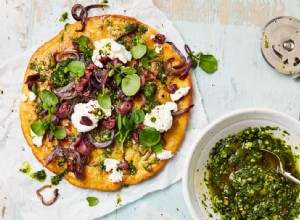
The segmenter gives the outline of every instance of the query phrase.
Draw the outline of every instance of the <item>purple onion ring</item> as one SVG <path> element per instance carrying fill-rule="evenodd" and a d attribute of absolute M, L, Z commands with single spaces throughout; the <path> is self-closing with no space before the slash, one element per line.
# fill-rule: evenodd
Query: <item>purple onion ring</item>
<path fill-rule="evenodd" d="M 186 59 L 179 49 L 177 48 L 173 42 L 165 42 L 168 43 L 170 46 L 171 44 L 171 46 L 177 55 L 179 55 L 181 60 L 179 64 L 175 66 L 172 67 L 175 69 L 179 69 L 185 65 L 186 61 Z"/>
<path fill-rule="evenodd" d="M 93 8 L 101 8 L 108 7 L 108 5 L 106 4 L 94 4 L 84 7 L 84 6 L 80 4 L 76 4 L 72 7 L 71 12 L 71 13 L 73 17 L 76 21 L 81 21 L 82 26 L 81 29 L 75 31 L 78 32 L 83 32 L 85 28 L 85 22 L 88 17 L 88 10 L 92 9 Z M 80 11 L 79 16 L 77 12 L 79 9 Z"/>
<path fill-rule="evenodd" d="M 180 110 L 177 111 L 172 113 L 172 116 L 179 116 L 185 113 L 189 112 L 194 105 L 193 104 L 184 109 Z"/>
<path fill-rule="evenodd" d="M 51 200 L 45 201 L 41 193 L 41 192 L 47 188 L 51 188 L 53 186 L 49 185 L 46 185 L 36 191 L 37 197 L 41 200 L 43 205 L 48 206 L 52 205 L 57 199 L 59 195 L 58 191 L 60 190 L 56 189 L 55 189 L 53 193 L 54 193 L 54 197 Z"/>

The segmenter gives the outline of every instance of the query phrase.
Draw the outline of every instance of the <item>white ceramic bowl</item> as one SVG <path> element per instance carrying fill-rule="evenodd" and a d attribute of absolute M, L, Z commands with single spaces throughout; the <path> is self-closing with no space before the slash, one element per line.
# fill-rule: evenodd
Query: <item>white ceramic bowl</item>
<path fill-rule="evenodd" d="M 299 154 L 300 150 L 294 147 L 299 146 L 300 142 L 300 122 L 288 115 L 270 109 L 256 108 L 251 108 L 249 109 L 243 109 L 232 112 L 209 124 L 200 136 L 199 139 L 189 152 L 184 169 L 183 178 L 183 189 L 185 201 L 193 219 L 198 219 L 202 220 L 209 219 L 220 219 L 219 215 L 213 212 L 208 190 L 204 181 L 204 173 L 206 170 L 206 166 L 211 148 L 221 139 L 226 137 L 230 134 L 236 133 L 248 127 L 274 126 L 279 127 L 282 131 L 276 131 L 274 135 L 284 140 L 291 145 L 295 154 Z M 284 130 L 291 134 L 290 135 L 282 136 L 282 132 Z M 209 218 L 209 213 L 213 215 L 213 218 Z M 208 197 L 205 201 L 204 197 Z"/>

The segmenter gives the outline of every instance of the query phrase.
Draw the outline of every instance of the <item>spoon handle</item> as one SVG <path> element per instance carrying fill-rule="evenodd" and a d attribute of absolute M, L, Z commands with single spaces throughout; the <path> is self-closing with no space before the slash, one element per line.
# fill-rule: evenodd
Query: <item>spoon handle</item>
<path fill-rule="evenodd" d="M 300 184 L 300 180 L 293 176 L 291 173 L 283 171 L 284 172 L 281 172 L 282 175 L 288 179 L 296 183 L 296 184 Z"/>

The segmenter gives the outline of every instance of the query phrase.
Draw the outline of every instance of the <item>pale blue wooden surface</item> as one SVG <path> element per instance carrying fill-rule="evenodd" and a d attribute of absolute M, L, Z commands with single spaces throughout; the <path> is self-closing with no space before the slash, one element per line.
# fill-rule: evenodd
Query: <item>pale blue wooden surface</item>
<path fill-rule="evenodd" d="M 204 106 L 209 122 L 222 115 L 237 108 L 250 107 L 266 107 L 276 109 L 291 115 L 299 119 L 300 97 L 299 82 L 293 81 L 291 77 L 280 74 L 271 69 L 264 61 L 260 52 L 259 43 L 263 27 L 271 18 L 281 15 L 288 15 L 300 18 L 300 0 L 294 0 L 210 0 L 192 0 L 188 1 L 180 0 L 154 0 L 154 4 L 166 13 L 182 35 L 185 41 L 195 51 L 209 52 L 215 55 L 219 61 L 219 70 L 215 74 L 209 75 L 199 70 L 195 71 L 198 87 L 201 92 Z M 15 27 L 19 32 L 8 31 L 6 35 L 1 35 L 2 50 L 0 62 L 29 47 L 43 42 L 51 37 L 55 33 L 62 28 L 63 24 L 58 21 L 59 16 L 71 5 L 78 1 L 44 1 L 40 0 L 22 1 L 13 0 L 9 2 L 1 0 L 5 10 L 1 11 L 0 17 L 6 22 L 14 21 L 9 10 L 19 4 L 25 5 L 22 11 L 24 18 L 24 26 Z M 144 210 L 139 209 L 144 204 L 151 204 L 156 207 L 164 214 L 168 214 L 177 219 L 191 219 L 184 201 L 181 181 L 166 189 L 155 192 L 102 218 L 107 220 L 118 219 L 133 219 Z M 88 4 L 96 1 L 85 0 L 82 4 Z M 1 23 L 1 27 L 5 28 L 9 25 Z M 7 49 L 4 45 L 10 45 L 10 50 Z M 10 51 L 15 45 L 15 51 Z M 10 43 L 14 39 L 16 43 Z"/>

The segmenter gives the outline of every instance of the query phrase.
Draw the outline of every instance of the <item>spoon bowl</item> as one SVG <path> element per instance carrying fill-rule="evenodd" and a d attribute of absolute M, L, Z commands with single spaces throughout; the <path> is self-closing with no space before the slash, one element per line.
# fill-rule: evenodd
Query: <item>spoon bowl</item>
<path fill-rule="evenodd" d="M 273 152 L 265 149 L 260 149 L 265 155 L 269 155 L 269 157 L 276 158 L 276 159 L 274 160 L 278 162 L 277 167 L 277 172 L 278 172 L 284 176 L 284 177 L 297 184 L 300 184 L 300 180 L 295 177 L 290 173 L 284 170 L 282 162 L 279 156 Z"/>

